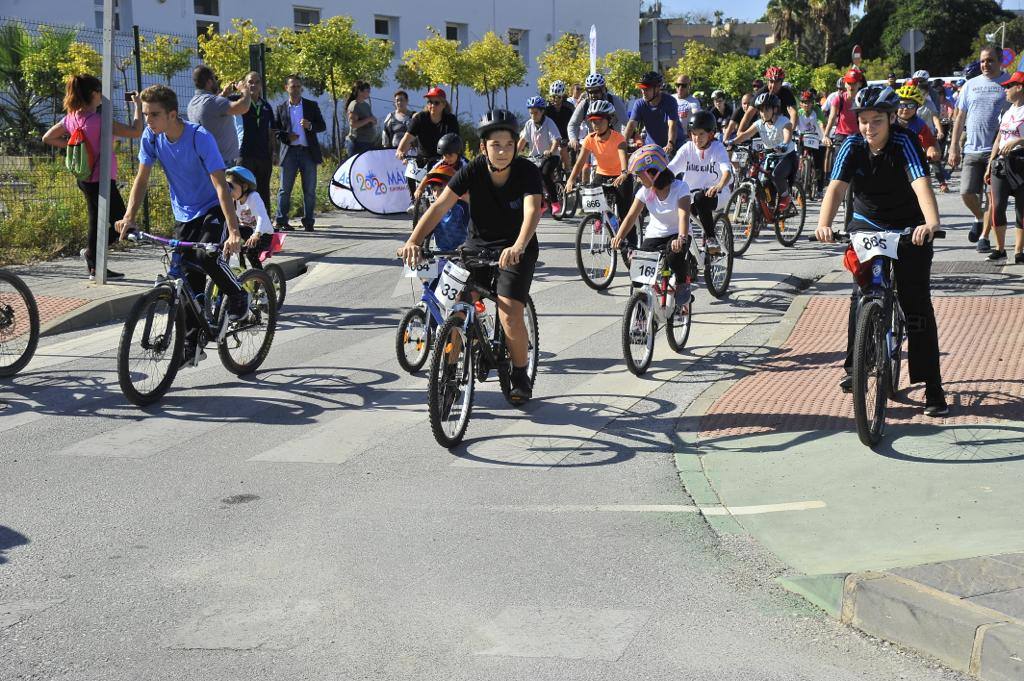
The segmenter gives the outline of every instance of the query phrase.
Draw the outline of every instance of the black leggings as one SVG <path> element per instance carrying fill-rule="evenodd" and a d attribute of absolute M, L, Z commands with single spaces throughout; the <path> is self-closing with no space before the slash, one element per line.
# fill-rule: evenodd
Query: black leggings
<path fill-rule="evenodd" d="M 260 237 L 259 244 L 254 248 L 243 247 L 242 254 L 249 263 L 253 269 L 264 269 L 262 263 L 259 258 L 259 255 L 270 248 L 273 238 L 272 234 L 263 233 Z M 243 244 L 253 235 L 253 228 L 239 226 L 240 234 Z"/>
<path fill-rule="evenodd" d="M 781 156 L 772 171 L 772 179 L 776 189 L 780 195 L 785 195 L 789 193 L 791 181 L 798 167 L 798 157 L 795 151 L 784 154 Z"/>
<path fill-rule="evenodd" d="M 79 181 L 78 186 L 85 196 L 87 204 L 88 220 L 88 238 L 85 256 L 90 271 L 95 268 L 98 228 L 98 204 L 99 182 L 85 182 Z M 111 180 L 108 235 L 108 246 L 116 242 L 119 238 L 113 224 L 124 217 L 126 208 L 123 199 L 118 190 L 115 181 Z"/>
<path fill-rule="evenodd" d="M 191 266 L 186 268 L 186 275 L 190 286 L 194 293 L 203 293 L 207 274 L 217 284 L 220 290 L 228 295 L 240 294 L 241 290 L 225 260 L 215 254 L 200 254 L 189 248 L 183 252 L 183 260 Z M 219 206 L 216 206 L 203 215 L 185 223 L 179 222 L 175 225 L 174 238 L 184 241 L 207 243 L 223 243 L 224 217 Z"/>
<path fill-rule="evenodd" d="M 698 217 L 705 236 L 714 236 L 714 212 L 717 208 L 719 199 L 718 195 L 710 197 L 705 194 L 705 190 L 701 189 L 692 194 L 691 203 L 692 212 Z"/>
<path fill-rule="evenodd" d="M 681 287 L 685 281 L 688 273 L 687 260 L 687 255 L 688 249 L 685 248 L 678 253 L 670 251 L 667 256 L 668 265 L 675 275 L 677 284 L 677 288 Z M 675 239 L 676 235 L 661 237 L 645 238 L 640 246 L 640 250 L 649 251 L 660 251 L 664 249 L 666 245 Z M 687 239 L 684 245 L 688 248 L 689 244 Z"/>
<path fill-rule="evenodd" d="M 816 187 L 819 192 L 823 191 L 825 179 L 824 174 L 825 148 L 820 147 L 817 149 L 807 149 L 813 159 L 814 167 L 817 171 L 817 185 Z"/>
<path fill-rule="evenodd" d="M 554 178 L 561 164 L 560 156 L 556 154 L 547 157 L 541 162 L 540 169 L 544 186 L 545 194 L 549 200 L 555 200 L 555 183 Z"/>
<path fill-rule="evenodd" d="M 1024 187 L 1019 188 L 1017 192 L 1012 192 L 1006 179 L 993 170 L 991 174 L 991 189 L 993 201 L 991 202 L 992 216 L 992 223 L 996 226 L 1004 226 L 1008 223 L 1006 215 L 1010 196 L 1014 197 L 1015 215 L 1015 224 L 1019 229 L 1024 222 Z M 1010 163 L 1009 159 L 1003 158 L 1003 164 Z M 1024 166 L 1024 161 L 1013 160 L 1018 163 Z"/>
<path fill-rule="evenodd" d="M 624 219 L 630 207 L 633 198 L 632 193 L 632 182 L 627 178 L 620 186 L 614 187 L 616 215 L 620 221 Z M 600 184 L 609 183 L 617 178 L 617 176 L 611 176 L 595 174 L 595 184 Z"/>

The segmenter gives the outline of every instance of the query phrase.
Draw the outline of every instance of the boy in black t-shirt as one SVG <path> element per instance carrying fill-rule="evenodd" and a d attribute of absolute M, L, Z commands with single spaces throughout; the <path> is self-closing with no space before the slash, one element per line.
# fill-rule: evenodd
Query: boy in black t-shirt
<path fill-rule="evenodd" d="M 527 372 L 528 342 L 524 311 L 539 251 L 535 233 L 540 217 L 542 181 L 539 169 L 526 158 L 516 156 L 518 125 L 514 115 L 506 110 L 493 110 L 484 115 L 477 127 L 480 138 L 480 156 L 458 171 L 440 197 L 422 217 L 397 255 L 412 266 L 420 260 L 422 243 L 460 196 L 469 195 L 472 221 L 466 247 L 500 251 L 497 284 L 498 310 L 512 362 L 512 388 L 510 399 L 514 404 L 521 404 L 532 398 L 532 386 Z"/>

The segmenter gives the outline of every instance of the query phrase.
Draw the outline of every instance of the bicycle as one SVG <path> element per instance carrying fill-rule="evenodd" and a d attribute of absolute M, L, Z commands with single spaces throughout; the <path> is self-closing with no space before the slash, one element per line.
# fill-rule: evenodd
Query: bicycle
<path fill-rule="evenodd" d="M 0 377 L 8 377 L 17 374 L 31 361 L 37 347 L 40 334 L 40 321 L 37 303 L 29 288 L 20 277 L 6 270 L 0 270 Z"/>
<path fill-rule="evenodd" d="M 277 310 L 280 311 L 283 306 L 287 291 L 286 277 L 283 268 L 275 263 L 262 265 L 262 270 L 268 275 L 273 283 L 277 305 Z M 282 232 L 274 232 L 271 244 L 269 248 L 260 252 L 257 256 L 261 264 L 271 258 L 273 254 L 282 250 L 286 235 Z M 210 302 L 216 299 L 219 294 L 217 286 L 212 280 L 208 279 L 204 293 L 205 298 L 207 316 L 211 314 Z M 249 249 L 243 247 L 243 251 L 238 255 L 238 264 L 231 267 L 236 277 L 241 275 L 245 271 L 243 258 Z"/>
<path fill-rule="evenodd" d="M 566 178 L 560 162 L 555 166 L 553 179 L 554 187 L 554 194 L 549 196 L 545 190 L 542 205 L 542 212 L 546 209 L 554 220 L 560 221 L 567 216 L 562 204 L 565 200 L 565 184 Z M 540 169 L 549 154 L 531 154 L 527 158 Z M 559 203 L 559 211 L 554 211 L 552 205 L 554 203 Z"/>
<path fill-rule="evenodd" d="M 875 225 L 880 229 L 860 230 L 845 234 L 834 234 L 834 238 L 848 243 L 855 253 L 859 262 L 855 276 L 862 293 L 856 308 L 852 371 L 855 420 L 859 439 L 866 446 L 873 447 L 879 443 L 884 433 L 887 402 L 898 395 L 903 344 L 906 337 L 906 320 L 898 300 L 894 268 L 899 244 L 913 233 L 913 228 L 896 231 Z M 945 231 L 939 230 L 933 235 L 934 239 L 945 238 Z"/>
<path fill-rule="evenodd" d="M 216 343 L 222 364 L 235 375 L 245 375 L 258 369 L 268 355 L 275 334 L 277 311 L 273 283 L 264 271 L 252 269 L 244 271 L 236 280 L 249 297 L 249 313 L 244 319 L 234 322 L 228 320 L 225 296 L 220 295 L 206 306 L 189 284 L 185 270 L 199 267 L 183 258 L 185 249 L 195 250 L 202 257 L 213 257 L 221 251 L 220 244 L 191 242 L 165 238 L 139 231 L 127 235 L 133 241 L 148 240 L 165 246 L 166 275 L 158 275 L 152 289 L 136 301 L 125 320 L 117 352 L 117 375 L 122 392 L 136 406 L 146 406 L 159 400 L 169 389 L 179 369 L 186 363 L 197 367 L 206 343 L 212 340 Z M 186 328 L 196 335 L 192 357 L 184 357 Z"/>
<path fill-rule="evenodd" d="M 806 197 L 817 197 L 817 185 L 819 172 L 815 163 L 815 152 L 820 149 L 821 143 L 817 133 L 811 132 L 800 132 L 798 139 L 798 150 L 800 158 L 797 174 L 798 180 Z"/>
<path fill-rule="evenodd" d="M 422 157 L 406 157 L 406 166 L 404 175 L 408 180 L 412 180 L 417 188 L 421 184 L 435 163 L 437 159 L 423 159 L 423 165 L 418 164 Z M 433 193 L 425 189 L 418 198 L 413 197 L 413 207 L 412 220 L 414 229 L 423 214 L 427 211 L 434 201 Z"/>
<path fill-rule="evenodd" d="M 726 295 L 730 283 L 734 262 L 734 239 L 731 225 L 724 211 L 718 209 L 714 214 L 714 230 L 720 249 L 717 255 L 709 254 L 701 225 L 691 214 L 691 235 L 695 223 L 701 231 L 702 239 L 693 238 L 689 239 L 689 258 L 693 261 L 694 271 L 703 276 L 706 288 L 713 297 L 720 299 Z"/>
<path fill-rule="evenodd" d="M 434 290 L 442 263 L 430 258 L 413 269 L 404 264 L 403 278 L 418 278 L 422 285 L 422 295 L 419 304 L 409 309 L 399 323 L 396 335 L 396 353 L 399 364 L 406 372 L 413 374 L 419 371 L 427 361 L 438 330 L 445 320 L 444 309 Z"/>
<path fill-rule="evenodd" d="M 653 358 L 655 338 L 660 323 L 666 326 L 668 343 L 673 352 L 681 352 L 688 338 L 692 323 L 693 303 L 692 294 L 684 311 L 677 310 L 675 304 L 676 282 L 667 260 L 671 248 L 669 243 L 660 251 L 635 251 L 630 268 L 631 280 L 638 288 L 633 291 L 626 305 L 623 315 L 621 338 L 623 354 L 627 367 L 635 376 L 641 376 L 647 371 Z M 696 273 L 696 263 L 688 249 L 687 266 L 688 274 L 686 283 L 687 291 Z"/>
<path fill-rule="evenodd" d="M 806 197 L 801 186 L 790 181 L 790 191 L 791 201 L 789 207 L 780 212 L 778 208 L 780 197 L 776 192 L 770 173 L 781 156 L 763 151 L 757 151 L 745 145 L 736 145 L 732 159 L 747 171 L 729 200 L 725 211 L 731 225 L 735 225 L 739 231 L 735 235 L 735 256 L 743 255 L 760 232 L 762 225 L 773 222 L 777 240 L 785 247 L 792 247 L 797 242 L 806 222 Z"/>
<path fill-rule="evenodd" d="M 580 187 L 580 203 L 585 214 L 578 226 L 575 241 L 576 264 L 582 279 L 593 290 L 603 290 L 607 289 L 615 275 L 619 253 L 611 248 L 611 242 L 619 227 L 619 220 L 615 212 L 615 189 L 609 182 L 600 185 Z M 647 215 L 646 208 L 638 220 L 636 227 L 638 243 L 642 241 Z M 628 251 L 623 248 L 623 257 L 628 267 Z"/>
<path fill-rule="evenodd" d="M 484 382 L 495 369 L 502 394 L 511 403 L 511 361 L 505 341 L 505 333 L 499 321 L 488 312 L 483 300 L 491 300 L 496 310 L 497 300 L 493 279 L 497 274 L 497 254 L 486 250 L 475 251 L 464 248 L 448 251 L 424 251 L 424 258 L 445 257 L 449 259 L 442 271 L 435 289 L 445 310 L 446 317 L 437 334 L 431 358 L 427 395 L 430 425 L 436 441 L 443 447 L 452 448 L 463 440 L 472 411 L 475 381 Z M 532 386 L 536 377 L 539 349 L 539 334 L 536 312 L 532 299 L 527 297 L 524 313 L 528 340 L 527 374 Z M 473 268 L 493 268 L 492 280 L 485 285 L 472 280 L 470 271 L 462 266 Z M 465 298 L 468 292 L 480 298 L 471 302 Z"/>
<path fill-rule="evenodd" d="M 575 216 L 580 203 L 580 193 L 579 184 L 575 185 L 572 191 L 566 193 L 565 186 L 565 182 L 567 178 L 567 172 L 560 164 L 559 169 L 559 174 L 560 182 L 556 182 L 556 189 L 562 191 L 561 195 L 557 196 L 560 203 L 560 210 L 551 214 L 553 218 L 560 221 L 567 218 L 571 218 Z M 568 152 L 570 162 L 569 167 L 573 167 L 579 152 L 569 147 Z M 568 140 L 563 140 L 563 144 L 568 144 Z"/>

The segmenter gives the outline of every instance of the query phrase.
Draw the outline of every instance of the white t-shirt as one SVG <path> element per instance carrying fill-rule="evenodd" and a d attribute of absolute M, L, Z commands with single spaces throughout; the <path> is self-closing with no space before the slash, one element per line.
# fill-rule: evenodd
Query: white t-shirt
<path fill-rule="evenodd" d="M 1001 116 L 999 130 L 1001 144 L 1024 137 L 1024 105 L 1012 106 Z"/>
<path fill-rule="evenodd" d="M 549 117 L 545 116 L 541 124 L 537 126 L 531 117 L 526 121 L 521 132 L 521 138 L 527 141 L 526 151 L 530 155 L 540 155 L 546 152 L 551 146 L 554 140 L 561 140 L 561 135 L 556 124 Z"/>
<path fill-rule="evenodd" d="M 677 96 L 673 95 L 677 105 L 677 113 L 679 121 L 683 127 L 684 132 L 688 127 L 691 116 L 701 110 L 700 102 L 693 95 L 681 98 Z"/>
<path fill-rule="evenodd" d="M 717 184 L 726 172 L 732 173 L 732 166 L 723 142 L 714 139 L 705 150 L 700 150 L 692 141 L 685 144 L 676 152 L 668 167 L 673 174 L 682 174 L 682 178 L 692 191 L 708 188 Z M 728 200 L 729 184 L 722 190 Z"/>
<path fill-rule="evenodd" d="M 758 115 L 755 123 L 766 150 L 776 153 L 787 153 L 795 150 L 795 143 L 791 140 L 788 144 L 784 144 L 783 130 L 786 125 L 790 123 L 789 118 L 781 114 L 777 117 L 774 123 L 766 122 Z"/>
<path fill-rule="evenodd" d="M 659 199 L 654 188 L 641 188 L 636 195 L 648 208 L 650 219 L 644 234 L 645 238 L 655 238 L 679 235 L 679 225 L 678 206 L 681 199 L 689 198 L 691 191 L 686 182 L 681 180 L 673 180 L 667 196 L 664 200 Z"/>
<path fill-rule="evenodd" d="M 271 234 L 275 231 L 262 198 L 257 192 L 252 191 L 241 201 L 234 201 L 236 213 L 240 226 L 250 228 L 259 233 Z"/>
<path fill-rule="evenodd" d="M 819 130 L 820 122 L 817 116 L 813 112 L 809 115 L 799 114 L 796 128 L 797 132 L 810 133 L 821 135 L 821 131 Z"/>

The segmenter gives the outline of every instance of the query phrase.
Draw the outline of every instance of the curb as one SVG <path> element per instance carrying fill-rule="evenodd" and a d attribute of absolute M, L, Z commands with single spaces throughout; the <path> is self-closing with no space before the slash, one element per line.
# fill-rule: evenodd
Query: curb
<path fill-rule="evenodd" d="M 968 673 L 984 681 L 1021 681 L 1024 677 L 1024 622 L 906 578 L 884 572 L 864 572 L 851 574 L 797 575 L 775 578 L 783 588 L 800 596 L 842 623 L 874 636 L 921 652 L 954 669 Z M 732 515 L 707 476 L 701 457 L 699 436 L 702 417 L 716 401 L 747 373 L 756 371 L 754 366 L 737 376 L 718 381 L 710 386 L 692 402 L 680 419 L 677 431 L 683 446 L 674 457 L 680 481 L 710 527 L 719 535 L 749 535 L 739 519 Z M 811 299 L 812 295 L 802 294 L 795 297 L 763 348 L 776 349 L 786 341 Z M 835 278 L 827 275 L 821 281 L 830 285 Z"/>
<path fill-rule="evenodd" d="M 92 300 L 84 305 L 73 310 L 42 325 L 40 332 L 41 338 L 80 330 L 122 318 L 128 313 L 141 291 L 113 294 L 107 297 Z M 274 262 L 282 267 L 285 277 L 289 280 L 305 273 L 308 264 L 342 248 L 331 246 L 314 250 L 302 255 L 274 257 Z"/>

